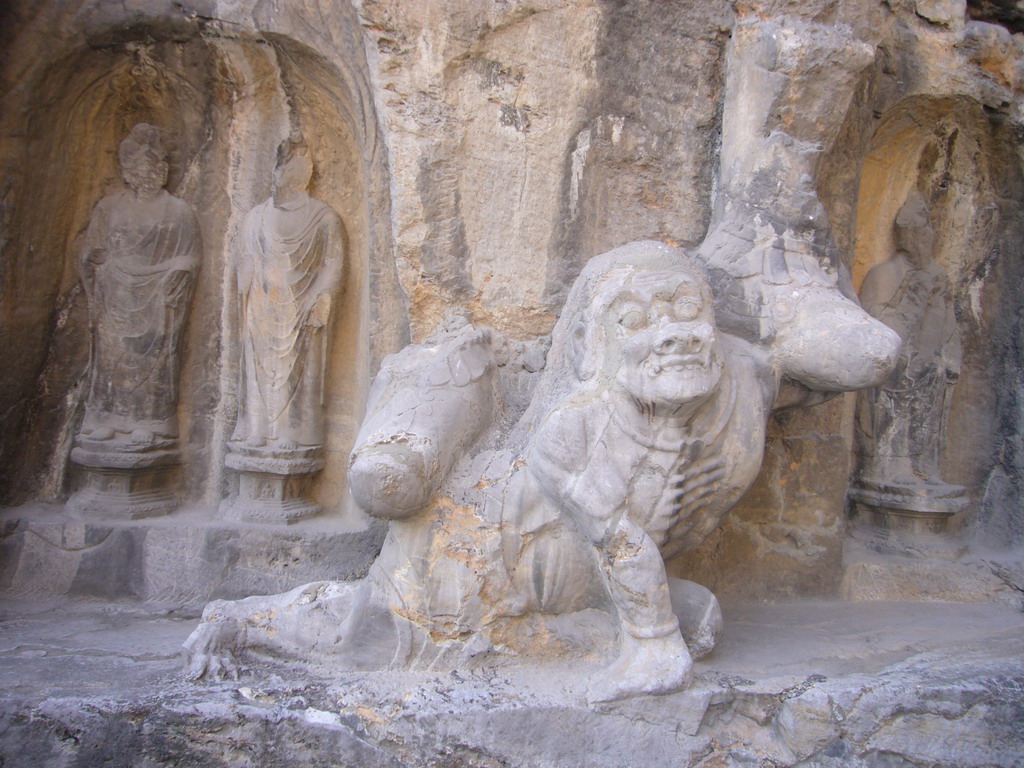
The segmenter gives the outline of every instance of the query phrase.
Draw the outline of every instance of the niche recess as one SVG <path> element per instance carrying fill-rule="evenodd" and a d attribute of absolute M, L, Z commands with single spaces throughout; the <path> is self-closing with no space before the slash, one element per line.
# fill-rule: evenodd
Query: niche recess
<path fill-rule="evenodd" d="M 947 481 L 966 485 L 974 503 L 960 516 L 963 523 L 975 515 L 997 446 L 1000 383 L 999 357 L 1022 301 L 1020 250 L 1021 171 L 1011 128 L 1002 116 L 965 97 L 950 98 L 914 97 L 901 101 L 883 114 L 865 156 L 857 200 L 853 280 L 858 289 L 868 271 L 894 253 L 893 221 L 912 188 L 918 188 L 929 201 L 937 236 L 936 261 L 946 270 L 954 286 L 957 315 L 964 346 L 964 365 L 955 390 L 942 469 Z"/>
<path fill-rule="evenodd" d="M 185 505 L 215 506 L 231 479 L 223 464 L 224 445 L 234 425 L 239 334 L 231 245 L 245 212 L 268 196 L 276 145 L 296 129 L 304 134 L 317 164 L 311 194 L 336 208 L 347 226 L 345 285 L 334 311 L 326 403 L 328 463 L 317 484 L 317 500 L 329 510 L 344 507 L 347 455 L 361 416 L 370 369 L 370 209 L 387 211 L 386 188 L 372 168 L 376 136 L 367 129 L 366 106 L 351 89 L 362 73 L 342 72 L 324 56 L 286 36 L 245 39 L 161 33 L 159 29 L 132 28 L 132 39 L 77 50 L 51 63 L 35 86 L 25 125 L 26 144 L 14 191 L 9 240 L 5 248 L 4 320 L 19 352 L 4 375 L 3 394 L 18 405 L 7 413 L 0 445 L 3 503 L 63 499 L 76 483 L 66 458 L 80 419 L 88 352 L 85 299 L 77 277 L 77 247 L 95 202 L 120 185 L 116 156 L 118 144 L 134 124 L 145 121 L 160 127 L 170 154 L 169 191 L 190 203 L 199 216 L 205 246 L 183 348 L 179 407 L 184 461 L 180 486 Z"/>

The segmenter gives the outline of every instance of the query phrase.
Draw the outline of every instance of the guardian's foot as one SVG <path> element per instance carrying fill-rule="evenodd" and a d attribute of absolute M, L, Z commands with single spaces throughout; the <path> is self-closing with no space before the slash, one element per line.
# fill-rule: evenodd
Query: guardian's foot
<path fill-rule="evenodd" d="M 592 681 L 588 689 L 588 699 L 591 703 L 608 702 L 640 695 L 653 695 L 674 692 L 687 686 L 692 679 L 692 660 L 685 643 L 677 631 L 661 638 L 640 639 L 623 632 L 619 657 Z"/>
<path fill-rule="evenodd" d="M 233 619 L 220 619 L 212 621 L 203 621 L 183 644 L 183 653 L 186 669 L 186 677 L 191 680 L 213 679 L 218 680 L 230 679 L 237 680 L 239 675 L 239 667 L 235 659 L 233 652 L 238 640 L 238 625 Z"/>

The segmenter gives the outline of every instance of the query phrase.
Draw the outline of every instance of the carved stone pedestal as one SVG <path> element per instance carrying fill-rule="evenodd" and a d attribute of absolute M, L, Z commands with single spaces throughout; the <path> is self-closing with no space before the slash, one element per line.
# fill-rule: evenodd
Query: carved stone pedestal
<path fill-rule="evenodd" d="M 915 534 L 941 534 L 947 530 L 949 519 L 968 504 L 964 487 L 940 482 L 922 483 L 878 482 L 860 477 L 850 489 L 850 497 L 858 512 L 880 529 Z"/>
<path fill-rule="evenodd" d="M 850 499 L 860 521 L 854 536 L 876 552 L 914 556 L 956 557 L 962 548 L 962 542 L 949 535 L 949 522 L 955 513 L 963 509 L 968 503 L 963 487 L 940 482 L 924 483 L 877 482 L 860 477 L 850 489 Z"/>
<path fill-rule="evenodd" d="M 98 449 L 95 444 L 75 446 L 71 455 L 72 461 L 84 468 L 85 486 L 70 497 L 66 505 L 65 510 L 73 516 L 97 520 L 128 520 L 167 515 L 179 506 L 179 499 L 170 489 L 170 477 L 179 460 L 179 453 L 174 449 L 160 448 L 138 452 L 108 448 Z"/>
<path fill-rule="evenodd" d="M 226 518 L 245 522 L 279 524 L 288 524 L 319 515 L 323 509 L 309 498 L 311 477 L 325 466 L 318 449 L 298 449 L 290 451 L 267 451 L 263 449 L 249 449 L 233 443 L 232 450 L 226 457 L 226 466 L 238 472 L 238 494 L 221 503 L 221 513 Z"/>

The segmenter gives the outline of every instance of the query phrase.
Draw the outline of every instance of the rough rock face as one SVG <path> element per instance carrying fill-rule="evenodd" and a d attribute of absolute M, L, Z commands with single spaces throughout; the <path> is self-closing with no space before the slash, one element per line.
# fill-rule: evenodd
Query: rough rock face
<path fill-rule="evenodd" d="M 175 649 L 193 624 L 173 616 L 141 616 L 117 606 L 62 606 L 59 620 L 36 605 L 7 608 L 0 632 L 0 729 L 0 756 L 10 768 L 120 766 L 296 766 L 432 766 L 571 768 L 578 765 L 677 767 L 809 766 L 831 768 L 925 765 L 941 768 L 1012 767 L 1024 760 L 1022 682 L 1022 620 L 1018 611 L 986 605 L 885 603 L 851 605 L 811 603 L 785 605 L 725 605 L 726 619 L 735 631 L 710 657 L 696 664 L 694 688 L 674 695 L 645 697 L 591 709 L 581 702 L 587 676 L 549 667 L 495 672 L 351 673 L 308 669 L 264 661 L 237 682 L 197 685 L 180 680 Z"/>
<path fill-rule="evenodd" d="M 1024 320 L 1024 172 L 1024 46 L 1021 3 L 1008 0 L 734 0 L 663 2 L 652 0 L 116 0 L 13 0 L 0 7 L 0 457 L 0 504 L 21 505 L 3 512 L 3 585 L 20 591 L 170 598 L 183 604 L 362 573 L 380 537 L 349 499 L 346 468 L 375 374 L 385 356 L 465 318 L 503 333 L 509 360 L 497 373 L 511 412 L 524 409 L 567 290 L 590 257 L 623 243 L 650 238 L 687 248 L 747 238 L 765 265 L 791 267 L 792 246 L 807 247 L 837 287 L 852 298 L 870 271 L 893 255 L 895 217 L 913 189 L 927 196 L 936 235 L 934 260 L 947 276 L 963 352 L 938 473 L 968 499 L 940 541 L 910 542 L 899 558 L 878 551 L 873 535 L 850 541 L 844 502 L 854 461 L 854 397 L 840 396 L 812 409 L 782 413 L 769 422 L 762 472 L 734 513 L 699 549 L 669 563 L 669 575 L 693 579 L 727 597 L 955 600 L 1021 605 L 1024 538 Z M 66 520 L 56 511 L 85 480 L 69 459 L 87 400 L 88 302 L 75 263 L 92 209 L 119 189 L 116 145 L 137 122 L 156 125 L 169 140 L 167 192 L 195 210 L 203 246 L 181 344 L 177 419 L 181 460 L 169 480 L 184 508 L 159 523 L 97 525 Z M 216 510 L 238 482 L 224 460 L 237 411 L 241 324 L 230 255 L 247 211 L 269 196 L 275 146 L 300 129 L 317 168 L 309 193 L 338 212 L 347 229 L 344 286 L 332 316 L 324 375 L 325 464 L 308 491 L 325 516 L 281 535 L 226 526 Z M 889 700 L 870 676 L 824 707 L 814 698 L 787 753 L 777 746 L 792 701 L 820 693 L 773 686 L 767 698 L 718 690 L 708 710 L 747 735 L 698 745 L 694 759 L 707 765 L 806 760 L 809 765 L 1015 764 L 990 744 L 1021 745 L 1003 726 L 1021 721 L 1009 694 L 1020 682 L 1017 668 L 959 686 L 960 672 L 913 690 L 922 677 L 892 677 Z M 781 289 L 768 302 L 752 302 L 744 289 L 719 298 L 739 328 L 783 343 L 794 310 Z M 272 705 L 238 728 L 245 738 L 275 729 L 335 746 L 350 737 L 314 710 L 292 731 L 293 717 Z M 10 716 L 65 754 L 85 730 L 40 717 Z M 130 704 L 96 716 L 126 739 L 164 739 L 141 731 Z M 502 749 L 476 745 L 468 752 L 433 749 L 431 761 L 501 764 Z M 615 740 L 648 734 L 642 715 L 629 713 Z M 401 739 L 430 741 L 443 714 L 409 718 L 428 727 Z M 947 757 L 949 735 L 964 739 L 974 757 Z M 737 211 L 761 216 L 752 232 L 733 227 Z M 360 742 L 351 760 L 370 764 L 381 755 Z M 235 749 L 210 727 L 210 755 Z M 195 732 L 175 716 L 160 722 L 175 734 Z M 90 741 L 97 751 L 66 758 L 86 766 L 107 746 Z M 665 755 L 678 748 L 675 723 L 665 732 Z M 232 701 L 219 722 L 238 722 Z M 284 563 L 303 560 L 292 582 Z M 747 278 L 741 259 L 727 278 Z M 867 725 L 883 711 L 884 728 Z"/>
<path fill-rule="evenodd" d="M 967 0 L 967 12 L 972 19 L 1000 24 L 1006 27 L 1012 32 L 1017 33 L 1024 31 L 1024 5 L 1017 0 Z"/>
<path fill-rule="evenodd" d="M 1017 405 L 1009 400 L 1021 368 L 1012 363 L 1019 292 L 1020 165 L 1015 146 L 1021 120 L 1021 43 L 1005 27 L 977 20 L 988 11 L 955 3 L 693 3 L 541 2 L 421 4 L 378 0 L 355 3 L 195 2 L 186 5 L 157 2 L 9 5 L 3 68 L 3 333 L 8 350 L 0 465 L 5 500 L 62 499 L 82 483 L 67 461 L 83 398 L 85 300 L 71 258 L 92 206 L 116 181 L 112 149 L 134 121 L 151 120 L 172 137 L 168 189 L 198 211 L 205 249 L 182 351 L 180 419 L 185 453 L 178 482 L 186 504 L 212 508 L 237 482 L 222 461 L 235 414 L 239 329 L 228 256 L 245 212 L 268 194 L 274 146 L 295 127 L 305 129 L 318 169 L 311 193 L 336 209 L 347 223 L 351 257 L 334 323 L 327 384 L 327 462 L 314 487 L 315 501 L 348 525 L 359 523 L 345 490 L 344 468 L 376 363 L 408 339 L 426 339 L 453 312 L 525 341 L 550 331 L 566 288 L 590 256 L 623 242 L 651 237 L 692 247 L 728 212 L 729 201 L 770 195 L 780 156 L 751 151 L 772 134 L 786 134 L 789 170 L 775 177 L 792 189 L 803 174 L 822 200 L 835 237 L 834 264 L 851 272 L 853 292 L 870 267 L 888 256 L 891 221 L 912 182 L 939 192 L 937 262 L 950 274 L 964 345 L 964 368 L 952 406 L 943 477 L 967 488 L 971 503 L 954 521 L 953 531 L 985 518 L 1002 530 L 1019 530 L 1010 500 L 1021 482 Z M 841 577 L 842 495 L 851 465 L 852 398 L 772 425 L 760 488 L 702 552 L 672 569 L 718 587 L 790 594 L 833 594 Z M 759 577 L 737 579 L 734 562 L 745 562 Z"/>

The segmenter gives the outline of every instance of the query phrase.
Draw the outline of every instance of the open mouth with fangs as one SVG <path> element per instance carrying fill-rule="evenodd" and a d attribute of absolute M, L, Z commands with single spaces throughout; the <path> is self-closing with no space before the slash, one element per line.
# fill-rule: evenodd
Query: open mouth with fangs
<path fill-rule="evenodd" d="M 672 371 L 683 371 L 695 369 L 704 369 L 708 367 L 709 363 L 705 355 L 668 355 L 666 356 L 660 356 L 653 360 L 647 361 L 647 366 L 651 372 L 656 375 L 665 370 Z"/>

